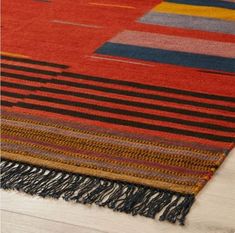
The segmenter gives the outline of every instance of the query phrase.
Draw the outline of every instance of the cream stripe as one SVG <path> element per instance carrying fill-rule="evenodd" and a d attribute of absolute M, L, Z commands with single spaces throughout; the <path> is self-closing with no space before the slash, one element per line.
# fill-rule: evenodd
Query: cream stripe
<path fill-rule="evenodd" d="M 110 7 L 124 8 L 131 9 L 136 9 L 136 7 L 124 5 L 110 4 L 99 3 L 93 2 L 88 3 L 91 5 L 101 6 Z"/>
<path fill-rule="evenodd" d="M 109 41 L 116 43 L 119 43 L 146 47 L 153 48 L 157 48 L 169 50 L 187 52 L 192 53 L 209 55 L 226 57 L 235 58 L 235 43 L 230 43 L 214 41 L 184 37 L 177 36 L 167 35 L 156 33 L 143 32 L 133 31 L 123 31 Z"/>

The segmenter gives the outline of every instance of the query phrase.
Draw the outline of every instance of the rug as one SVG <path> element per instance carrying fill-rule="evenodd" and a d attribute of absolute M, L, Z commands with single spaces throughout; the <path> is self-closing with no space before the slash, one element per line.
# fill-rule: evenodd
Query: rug
<path fill-rule="evenodd" d="M 21 0 L 3 1 L 2 46 L 1 58 L 2 76 L 2 136 L 1 187 L 6 190 L 15 190 L 47 198 L 59 198 L 76 203 L 94 204 L 125 213 L 159 219 L 183 225 L 196 196 L 210 179 L 234 146 L 235 138 L 235 83 L 234 79 L 235 65 L 235 12 L 235 2 L 231 0 L 152 0 L 144 1 L 122 0 Z"/>

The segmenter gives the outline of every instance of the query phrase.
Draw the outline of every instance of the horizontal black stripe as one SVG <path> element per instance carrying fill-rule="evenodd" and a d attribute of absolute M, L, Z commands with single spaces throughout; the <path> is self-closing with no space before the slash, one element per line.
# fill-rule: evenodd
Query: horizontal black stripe
<path fill-rule="evenodd" d="M 192 96 L 203 98 L 207 98 L 217 100 L 221 100 L 226 101 L 235 102 L 235 98 L 231 97 L 224 96 L 210 95 L 203 93 L 192 92 L 164 87 L 160 87 L 137 83 L 127 81 L 107 79 L 103 78 L 99 78 L 90 76 L 76 74 L 64 72 L 60 75 L 76 78 L 83 80 L 96 81 L 116 84 L 135 87 L 145 89 L 158 91 L 162 92 L 166 92 L 185 95 L 186 94 Z M 177 98 L 163 97 L 159 95 L 155 95 L 156 97 L 154 98 L 152 94 L 136 93 L 137 92 L 125 91 L 124 90 L 120 93 L 119 91 L 117 94 L 121 94 L 134 96 L 153 99 L 161 98 L 160 100 L 172 102 L 192 105 L 209 108 L 213 107 L 213 108 L 230 111 L 235 111 L 235 108 L 230 108 L 230 107 L 213 104 L 209 104 L 200 102 L 183 100 Z M 25 67 L 2 64 L 2 68 L 3 67 L 11 69 L 22 70 L 28 72 L 51 75 L 56 76 L 58 73 L 50 71 L 47 71 Z M 50 82 L 67 85 L 78 86 L 78 84 L 82 88 L 88 88 L 95 87 L 92 85 L 84 86 L 85 84 L 82 85 L 74 82 L 70 82 L 61 80 L 53 80 Z M 109 91 L 118 90 L 116 89 L 108 88 L 104 88 L 100 89 L 97 85 L 98 90 L 107 92 Z M 38 78 L 38 82 L 46 82 L 42 78 L 41 81 Z"/>
<path fill-rule="evenodd" d="M 156 131 L 161 131 L 171 133 L 178 135 L 183 135 L 200 138 L 208 139 L 214 141 L 226 142 L 230 142 L 234 141 L 235 138 L 232 137 L 220 136 L 221 135 L 203 133 L 180 129 L 168 127 L 157 125 L 148 124 L 134 121 L 124 120 L 116 118 L 107 117 L 95 115 L 79 112 L 68 110 L 51 107 L 46 106 L 42 106 L 34 104 L 30 104 L 21 102 L 16 105 L 23 108 L 24 108 L 49 112 L 55 113 L 63 115 L 67 115 L 76 117 L 81 118 L 92 120 L 120 125 L 128 126 L 138 128 L 151 130 Z"/>
<path fill-rule="evenodd" d="M 73 73 L 66 72 L 62 72 L 61 75 L 80 79 L 85 80 L 100 82 L 107 83 L 122 85 L 130 87 L 133 87 L 141 89 L 158 91 L 162 92 L 166 92 L 183 95 L 191 96 L 201 98 L 224 101 L 235 102 L 235 97 L 216 95 L 203 93 L 199 92 L 187 91 L 185 90 L 166 87 L 160 86 L 156 86 L 145 84 L 134 82 L 121 80 L 117 80 L 100 77 L 91 76 Z M 28 69 L 24 71 L 34 72 L 32 73 L 40 73 L 44 71 L 36 69 L 31 70 L 27 70 L 31 68 L 26 68 Z M 54 72 L 51 74 L 50 72 L 50 75 L 55 75 L 58 73 Z M 213 72 L 211 71 L 205 71 L 201 70 L 204 72 Z M 14 68 L 16 68 L 15 65 Z"/>
<path fill-rule="evenodd" d="M 36 90 L 43 91 L 57 94 L 61 94 L 65 95 L 78 97 L 82 98 L 91 99 L 113 103 L 121 104 L 129 106 L 133 106 L 142 108 L 147 109 L 151 109 L 163 111 L 168 112 L 172 112 L 187 115 L 199 117 L 225 121 L 234 122 L 235 122 L 235 118 L 233 117 L 225 116 L 216 114 L 204 113 L 202 112 L 183 109 L 165 106 L 158 105 L 154 104 L 138 102 L 134 101 L 118 99 L 114 98 L 96 95 L 84 93 L 57 89 L 44 87 L 41 87 Z M 27 89 L 32 87 L 26 85 L 18 84 L 14 84 L 6 82 L 3 82 L 2 86 L 12 87 L 22 89 L 25 87 L 26 91 Z"/>
<path fill-rule="evenodd" d="M 235 132 L 235 129 L 230 127 L 226 127 L 214 124 L 211 124 L 202 122 L 198 122 L 180 119 L 172 117 L 169 117 L 158 115 L 146 113 L 134 111 L 120 109 L 97 105 L 88 103 L 78 102 L 60 99 L 32 94 L 31 94 L 25 98 L 30 99 L 31 99 L 50 102 L 55 103 L 62 104 L 70 106 L 80 107 L 93 110 L 105 112 L 110 113 L 119 114 L 129 116 L 138 117 L 146 119 L 157 120 L 159 121 L 170 122 L 184 125 L 210 129 L 222 131 L 227 132 Z"/>
<path fill-rule="evenodd" d="M 220 72 L 205 70 L 197 70 L 204 73 L 209 73 L 223 75 L 230 76 L 234 77 L 235 75 L 230 73 Z M 233 99 L 235 99 L 235 98 L 231 97 Z"/>
<path fill-rule="evenodd" d="M 137 97 L 157 100 L 170 102 L 183 104 L 190 105 L 207 108 L 212 109 L 212 108 L 217 109 L 235 112 L 235 108 L 233 107 L 226 106 L 206 103 L 187 100 L 164 96 L 159 95 L 149 94 L 118 89 L 110 88 L 88 84 L 74 82 L 62 80 L 55 79 L 51 79 L 46 82 L 51 83 L 62 85 L 64 85 L 71 86 L 85 89 L 89 89 L 110 93 L 112 93 L 124 95 Z M 45 79 L 41 79 L 37 77 L 35 80 L 33 76 L 30 80 L 30 76 L 21 75 L 17 75 L 7 72 L 3 72 L 2 75 L 4 76 L 17 78 L 22 79 L 41 82 L 42 83 L 46 83 Z"/>
<path fill-rule="evenodd" d="M 1 100 L 1 105 L 4 106 L 11 107 L 15 104 L 7 101 Z"/>
<path fill-rule="evenodd" d="M 46 79 L 41 78 L 37 77 L 32 77 L 20 74 L 18 74 L 6 72 L 2 71 L 4 72 L 1 72 L 1 75 L 4 77 L 8 77 L 22 80 L 33 81 L 41 83 L 45 83 L 49 81 Z"/>
<path fill-rule="evenodd" d="M 1 85 L 4 86 L 18 89 L 27 90 L 34 90 L 38 87 L 34 87 L 26 85 L 19 84 L 13 83 L 2 81 L 1 80 Z"/>
<path fill-rule="evenodd" d="M 229 117 L 221 115 L 206 113 L 201 112 L 171 107 L 158 105 L 154 104 L 138 102 L 134 101 L 118 99 L 109 97 L 102 96 L 83 93 L 62 90 L 43 87 L 44 88 L 41 88 L 42 91 L 54 93 L 58 94 L 69 95 L 78 97 L 82 98 L 93 99 L 107 102 L 120 104 L 129 106 L 133 106 L 142 108 L 147 109 L 152 109 L 161 111 L 178 113 L 180 114 L 194 116 L 204 118 L 227 121 L 231 122 L 235 122 L 235 118 L 233 117 Z"/>
<path fill-rule="evenodd" d="M 3 55 L 2 54 L 1 59 L 6 60 L 14 61 L 19 62 L 33 64 L 44 66 L 52 66 L 50 67 L 65 69 L 69 67 L 69 66 L 61 64 L 53 63 L 44 61 L 34 60 L 26 58 L 14 57 Z"/>
<path fill-rule="evenodd" d="M 26 95 L 21 94 L 17 93 L 14 93 L 6 91 L 1 91 L 1 95 L 4 96 L 12 97 L 17 98 L 25 98 Z"/>
<path fill-rule="evenodd" d="M 149 94 L 137 92 L 130 91 L 121 89 L 117 89 L 99 86 L 97 86 L 89 84 L 79 83 L 69 81 L 53 79 L 49 81 L 52 83 L 63 85 L 72 86 L 80 88 L 88 89 L 105 92 L 107 93 L 111 93 L 129 96 L 133 97 L 137 97 L 145 99 L 150 99 L 162 101 L 171 102 L 179 104 L 183 104 L 196 106 L 205 108 L 214 109 L 226 110 L 227 111 L 235 112 L 235 108 L 227 106 L 214 104 L 199 102 L 181 99 L 165 96 L 158 95 L 154 94 Z"/>
<path fill-rule="evenodd" d="M 61 76 L 66 76 L 80 79 L 85 80 L 100 82 L 106 83 L 115 84 L 142 89 L 149 90 L 164 92 L 172 93 L 177 94 L 191 96 L 201 98 L 224 101 L 235 102 L 235 97 L 224 96 L 218 95 L 209 94 L 198 92 L 189 91 L 178 89 L 160 86 L 156 86 L 145 84 L 135 82 L 120 80 L 114 79 L 116 80 L 111 79 L 91 76 L 78 74 L 74 73 L 64 72 L 62 72 Z"/>
<path fill-rule="evenodd" d="M 28 72 L 35 73 L 44 74 L 48 75 L 55 76 L 60 73 L 52 71 L 38 69 L 21 66 L 18 66 L 6 64 L 2 63 L 1 66 L 3 68 L 5 68 L 10 69 L 23 71 Z"/>

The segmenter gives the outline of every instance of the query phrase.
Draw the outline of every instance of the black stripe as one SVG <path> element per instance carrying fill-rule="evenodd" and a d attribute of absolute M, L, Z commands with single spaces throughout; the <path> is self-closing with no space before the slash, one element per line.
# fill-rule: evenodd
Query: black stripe
<path fill-rule="evenodd" d="M 227 111 L 235 112 L 235 108 L 233 107 L 226 106 L 214 104 L 199 102 L 181 99 L 170 97 L 153 94 L 149 94 L 124 90 L 105 87 L 88 84 L 79 83 L 61 80 L 53 79 L 49 81 L 52 83 L 64 85 L 77 87 L 79 88 L 90 89 L 103 92 L 112 93 L 129 96 L 142 98 L 146 99 L 150 99 L 162 101 L 171 102 L 179 104 L 183 104 L 196 106 L 205 108 L 214 109 L 226 110 Z"/>
<path fill-rule="evenodd" d="M 172 112 L 187 115 L 199 117 L 225 121 L 235 122 L 235 118 L 221 115 L 206 113 L 201 112 L 171 107 L 158 105 L 154 104 L 138 102 L 127 100 L 118 99 L 109 97 L 102 96 L 76 92 L 61 90 L 44 87 L 40 89 L 43 91 L 59 94 L 69 95 L 82 98 L 93 99 L 107 102 L 120 104 L 129 106 L 133 106 L 142 108 L 147 109 L 151 109 L 168 112 Z"/>
<path fill-rule="evenodd" d="M 15 104 L 7 101 L 1 100 L 1 105 L 4 106 L 11 107 Z"/>
<path fill-rule="evenodd" d="M 161 121 L 165 122 L 169 122 L 190 126 L 194 126 L 202 128 L 206 128 L 216 130 L 228 132 L 235 132 L 235 129 L 230 127 L 226 127 L 214 124 L 205 123 L 201 122 L 197 122 L 186 120 L 158 115 L 146 113 L 127 110 L 120 109 L 116 108 L 112 108 L 104 106 L 96 105 L 87 103 L 71 101 L 67 100 L 52 98 L 53 97 L 40 96 L 32 94 L 26 97 L 28 98 L 26 99 L 31 99 L 50 102 L 67 105 L 70 106 L 80 107 L 93 110 L 111 113 L 124 115 L 138 117 L 148 119 Z"/>
<path fill-rule="evenodd" d="M 55 89 L 53 88 L 42 87 L 37 89 L 37 90 L 47 92 L 72 96 L 84 98 L 91 99 L 113 103 L 121 104 L 129 106 L 134 106 L 146 109 L 151 109 L 163 111 L 168 112 L 172 112 L 187 115 L 199 117 L 225 121 L 234 122 L 235 122 L 235 118 L 233 117 L 226 116 L 195 111 L 164 106 L 154 104 L 138 102 L 113 98 L 109 97 L 102 96 L 84 93 L 68 91 L 66 90 Z M 31 86 L 24 85 L 20 84 L 14 84 L 6 82 L 2 82 L 2 86 L 15 87 L 13 88 L 26 89 L 31 88 Z"/>
<path fill-rule="evenodd" d="M 47 79 L 43 79 L 38 77 L 32 77 L 20 74 L 16 74 L 7 72 L 2 71 L 4 72 L 1 72 L 1 74 L 2 76 L 7 77 L 19 79 L 23 80 L 32 81 L 43 83 L 49 82 L 48 81 Z"/>
<path fill-rule="evenodd" d="M 234 78 L 235 75 L 230 73 L 220 72 L 205 70 L 199 70 L 199 72 L 209 73 L 223 75 L 229 76 L 233 76 Z M 233 99 L 235 99 L 235 98 L 231 97 Z"/>
<path fill-rule="evenodd" d="M 198 92 L 189 91 L 178 89 L 166 87 L 149 85 L 135 82 L 120 80 L 114 79 L 116 80 L 111 79 L 91 76 L 66 72 L 62 72 L 61 76 L 66 76 L 80 79 L 85 80 L 101 82 L 106 83 L 122 85 L 130 87 L 132 87 L 149 90 L 164 92 L 172 93 L 176 94 L 192 96 L 200 98 L 204 98 L 209 99 L 226 101 L 233 102 L 235 102 L 235 98 L 233 97 L 217 95 L 209 94 Z"/>
<path fill-rule="evenodd" d="M 57 68 L 65 69 L 69 67 L 70 66 L 54 63 L 48 62 L 36 60 L 34 60 L 26 58 L 13 57 L 4 55 L 2 55 L 1 58 L 2 59 L 19 62 L 33 64 L 35 64 L 43 66 L 49 66 Z"/>
<path fill-rule="evenodd" d="M 18 89 L 29 90 L 34 90 L 38 87 L 33 87 L 31 86 L 19 84 L 6 82 L 5 81 L 1 81 L 1 85 L 3 86 L 10 87 Z"/>
<path fill-rule="evenodd" d="M 198 102 L 194 101 L 186 100 L 170 97 L 158 95 L 142 93 L 118 89 L 110 88 L 88 84 L 74 82 L 62 80 L 55 79 L 51 79 L 46 81 L 49 83 L 53 83 L 55 84 L 71 86 L 85 89 L 89 89 L 99 91 L 124 95 L 138 97 L 147 99 L 151 99 L 169 102 L 177 103 L 196 106 L 201 107 L 212 109 L 217 109 L 235 112 L 235 108 L 233 107 L 226 106 L 214 104 Z M 44 79 L 38 80 L 40 82 L 45 82 Z M 4 75 L 9 76 L 6 71 Z M 25 76 L 21 75 L 21 79 L 25 78 L 23 77 Z M 30 81 L 35 81 L 33 77 Z M 27 76 L 27 80 L 30 80 L 29 76 L 28 78 Z"/>
<path fill-rule="evenodd" d="M 5 68 L 10 69 L 23 71 L 28 72 L 35 73 L 44 74 L 48 75 L 55 76 L 60 73 L 58 72 L 57 72 L 45 70 L 38 69 L 21 66 L 18 66 L 6 64 L 2 63 L 1 66 L 3 68 Z"/>
<path fill-rule="evenodd" d="M 6 91 L 1 91 L 1 95 L 3 96 L 7 96 L 17 98 L 25 98 L 26 95 L 21 94 L 17 93 L 14 93 Z"/>
<path fill-rule="evenodd" d="M 61 75 L 80 79 L 85 80 L 95 81 L 99 82 L 116 84 L 121 85 L 143 89 L 163 92 L 167 92 L 176 94 L 192 96 L 200 98 L 204 98 L 208 99 L 219 100 L 224 101 L 235 102 L 235 98 L 233 97 L 217 95 L 209 94 L 198 92 L 188 91 L 180 89 L 170 88 L 168 87 L 156 86 L 145 84 L 135 82 L 120 80 L 116 80 L 105 78 L 91 76 L 73 73 L 66 72 L 62 72 L 62 74 Z M 203 72 L 214 73 L 214 72 L 200 70 Z M 54 75 L 58 73 L 54 72 L 52 72 L 54 73 L 50 75 Z M 64 68 L 68 68 L 66 65 L 65 67 L 61 67 Z M 226 75 L 230 75 L 227 72 Z M 52 63 L 47 63 L 50 64 L 54 64 Z M 6 57 L 8 56 L 4 56 L 2 57 Z M 53 65 L 57 65 L 59 64 L 55 64 Z M 64 65 L 60 65 L 58 66 L 62 66 Z M 38 73 L 40 73 L 40 69 Z M 30 59 L 25 59 L 28 60 Z M 223 73 L 218 73 L 221 74 Z"/>
<path fill-rule="evenodd" d="M 119 119 L 115 118 L 107 117 L 95 115 L 79 112 L 68 110 L 39 105 L 31 104 L 21 102 L 16 105 L 23 108 L 24 108 L 49 112 L 57 113 L 63 115 L 68 115 L 81 118 L 92 120 L 109 123 L 120 125 L 128 126 L 138 128 L 151 130 L 156 131 L 161 131 L 175 134 L 180 135 L 184 134 L 183 135 L 200 138 L 208 139 L 214 141 L 226 142 L 230 142 L 234 141 L 234 137 L 229 137 L 212 134 L 203 133 L 180 129 L 168 127 L 157 125 L 147 124 L 145 123 L 126 120 Z"/>

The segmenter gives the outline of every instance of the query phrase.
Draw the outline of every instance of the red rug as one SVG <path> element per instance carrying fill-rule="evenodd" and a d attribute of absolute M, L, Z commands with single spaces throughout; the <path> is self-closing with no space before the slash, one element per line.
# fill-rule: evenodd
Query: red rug
<path fill-rule="evenodd" d="M 206 0 L 180 0 L 152 1 L 114 0 L 110 1 L 66 0 L 29 0 L 19 1 L 3 1 L 2 45 L 2 189 L 13 189 L 45 197 L 63 198 L 72 201 L 103 206 L 122 212 L 154 218 L 158 212 L 161 219 L 183 224 L 196 195 L 204 186 L 218 168 L 234 145 L 235 131 L 235 83 L 234 79 L 235 65 L 235 44 L 234 13 L 235 5 L 234 1 Z"/>

